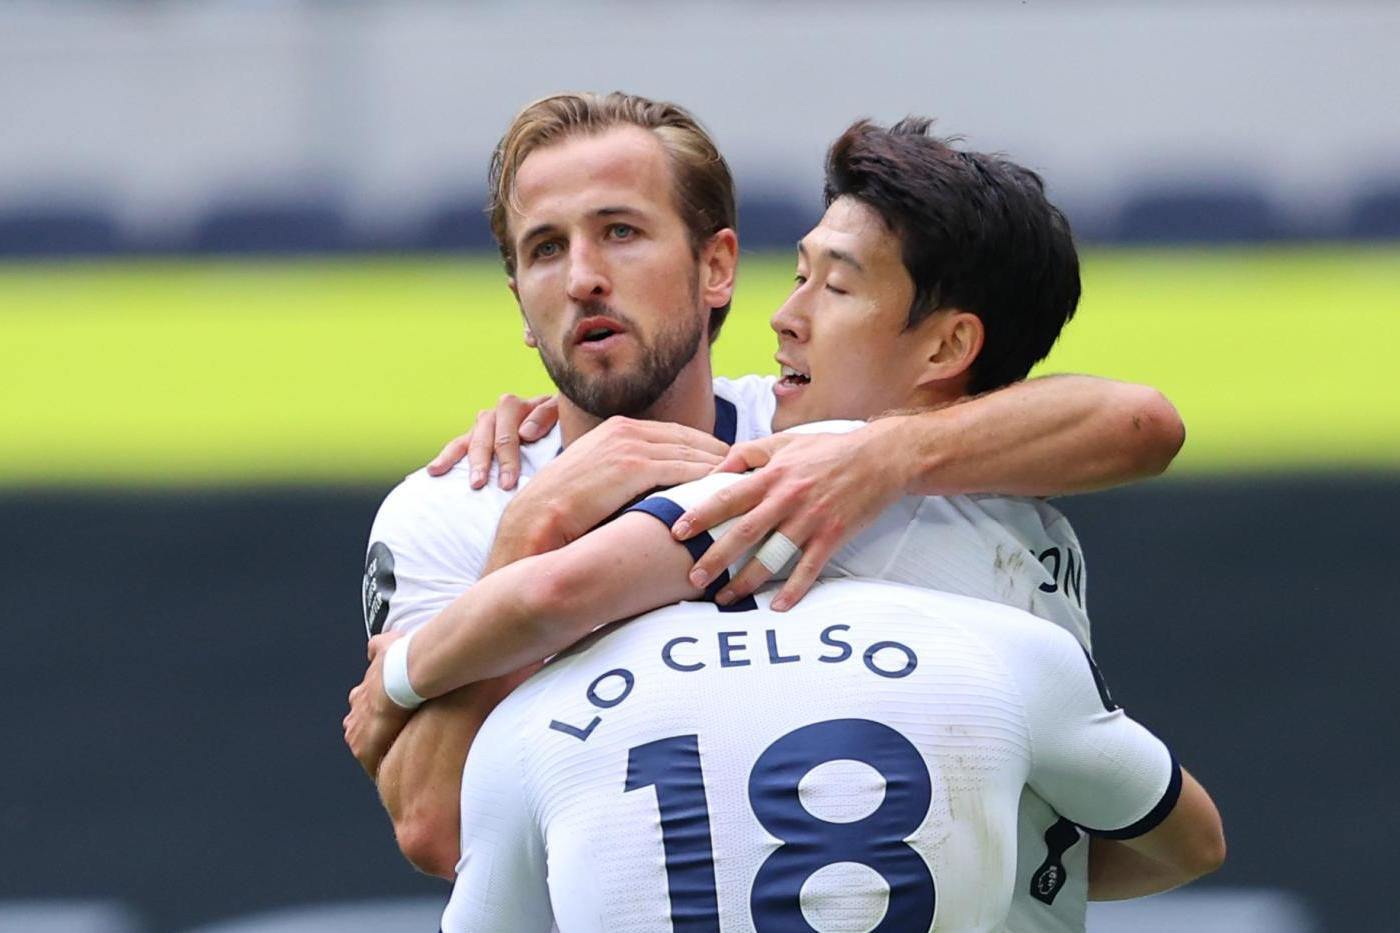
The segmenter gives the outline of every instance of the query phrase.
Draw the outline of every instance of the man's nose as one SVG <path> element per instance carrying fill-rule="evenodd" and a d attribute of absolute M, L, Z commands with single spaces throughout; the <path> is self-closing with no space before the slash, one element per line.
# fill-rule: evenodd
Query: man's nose
<path fill-rule="evenodd" d="M 781 337 L 802 341 L 808 338 L 808 316 L 806 306 L 806 299 L 800 288 L 788 296 L 787 300 L 774 312 L 770 319 L 770 325 L 774 332 Z"/>
<path fill-rule="evenodd" d="M 568 296 L 575 301 L 585 301 L 606 296 L 610 290 L 610 283 L 601 257 L 595 249 L 588 245 L 582 245 L 571 249 L 569 257 Z"/>

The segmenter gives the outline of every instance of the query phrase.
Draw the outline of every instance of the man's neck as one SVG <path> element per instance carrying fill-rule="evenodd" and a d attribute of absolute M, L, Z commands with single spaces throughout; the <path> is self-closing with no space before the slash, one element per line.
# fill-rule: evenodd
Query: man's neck
<path fill-rule="evenodd" d="M 673 383 L 649 409 L 638 416 L 643 419 L 676 423 L 711 433 L 715 426 L 715 409 L 712 374 L 708 350 L 700 353 L 681 372 Z M 559 417 L 564 447 L 598 425 L 604 420 L 580 408 L 568 399 L 560 396 Z"/>
<path fill-rule="evenodd" d="M 969 397 L 966 392 L 967 380 L 960 379 L 955 381 L 929 384 L 916 388 L 907 398 L 902 408 L 909 411 L 940 409 L 965 400 Z"/>

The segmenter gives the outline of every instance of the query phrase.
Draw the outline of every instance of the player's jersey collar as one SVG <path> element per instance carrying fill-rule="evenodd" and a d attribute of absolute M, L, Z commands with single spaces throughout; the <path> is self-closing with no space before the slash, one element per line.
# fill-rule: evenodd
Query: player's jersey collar
<path fill-rule="evenodd" d="M 716 438 L 727 444 L 731 445 L 735 443 L 737 430 L 738 418 L 737 408 L 734 403 L 715 394 L 715 423 L 713 433 Z"/>

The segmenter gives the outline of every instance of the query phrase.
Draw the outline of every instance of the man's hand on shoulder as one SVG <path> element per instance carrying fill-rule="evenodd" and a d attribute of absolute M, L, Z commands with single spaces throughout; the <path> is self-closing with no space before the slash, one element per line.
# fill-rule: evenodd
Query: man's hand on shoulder
<path fill-rule="evenodd" d="M 520 473 L 520 443 L 538 441 L 553 428 L 558 419 L 557 396 L 550 395 L 522 398 L 511 393 L 504 393 L 495 408 L 480 410 L 471 430 L 448 442 L 426 467 L 430 476 L 443 476 L 465 457 L 469 463 L 471 488 L 479 490 L 485 486 L 493 460 L 499 465 L 497 479 L 501 489 L 510 490 L 516 486 Z"/>
<path fill-rule="evenodd" d="M 733 472 L 755 470 L 750 476 L 727 487 L 683 515 L 675 524 L 674 535 L 682 541 L 732 518 L 739 518 L 695 565 L 690 583 L 702 589 L 740 556 L 777 532 L 801 550 L 801 556 L 771 607 L 779 612 L 795 604 L 811 588 L 822 568 L 839 549 L 904 494 L 909 478 L 903 469 L 893 423 L 881 421 L 846 434 L 781 434 L 735 446 L 718 469 Z M 717 597 L 726 604 L 750 594 L 782 567 L 767 566 L 755 556 Z"/>
<path fill-rule="evenodd" d="M 534 475 L 529 483 L 515 498 L 503 516 L 492 555 L 492 569 L 508 561 L 497 551 L 509 550 L 511 559 L 551 550 L 573 541 L 648 491 L 692 481 L 710 473 L 728 453 L 728 445 L 705 432 L 678 424 L 613 417 L 567 447 L 561 455 Z"/>

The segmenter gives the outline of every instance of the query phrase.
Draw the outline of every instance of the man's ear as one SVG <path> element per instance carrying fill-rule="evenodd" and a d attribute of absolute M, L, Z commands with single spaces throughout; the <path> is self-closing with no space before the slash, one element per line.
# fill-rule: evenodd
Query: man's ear
<path fill-rule="evenodd" d="M 730 228 L 724 228 L 710 237 L 701 254 L 701 283 L 702 297 L 706 307 L 713 308 L 723 307 L 731 302 L 734 289 L 738 257 L 738 242 L 736 232 Z"/>
<path fill-rule="evenodd" d="M 921 384 L 941 383 L 945 385 L 957 380 L 967 381 L 970 369 L 982 350 L 985 339 L 984 324 L 977 315 L 954 309 L 933 314 L 925 323 L 932 326 L 927 338 L 927 357 Z"/>
<path fill-rule="evenodd" d="M 516 281 L 513 276 L 508 276 L 507 283 L 509 289 L 516 300 L 518 309 L 520 308 L 522 320 L 524 324 L 523 339 L 526 346 L 534 349 L 538 347 L 538 343 L 537 339 L 533 333 L 529 323 L 524 314 L 523 309 L 520 305 L 519 295 Z"/>

